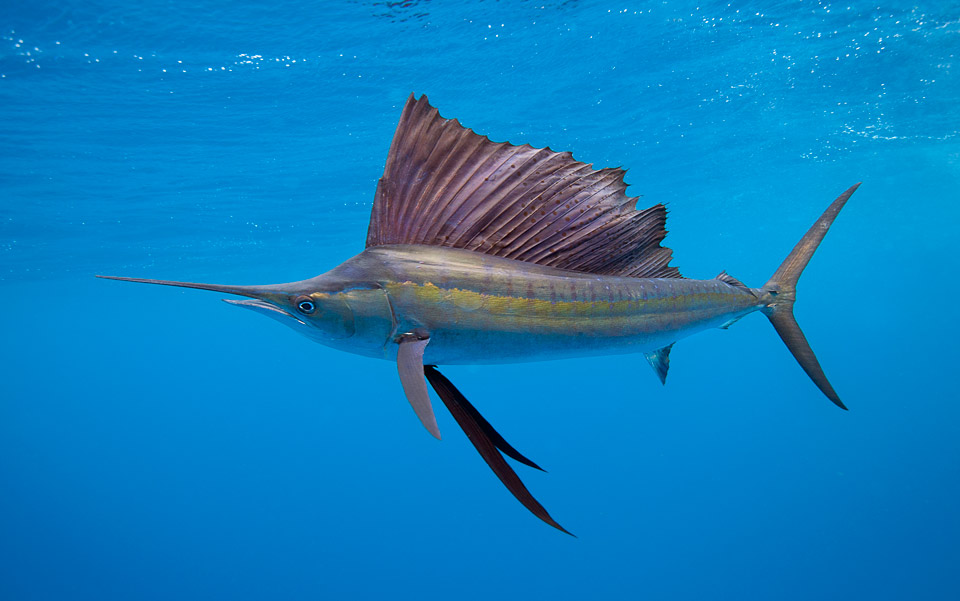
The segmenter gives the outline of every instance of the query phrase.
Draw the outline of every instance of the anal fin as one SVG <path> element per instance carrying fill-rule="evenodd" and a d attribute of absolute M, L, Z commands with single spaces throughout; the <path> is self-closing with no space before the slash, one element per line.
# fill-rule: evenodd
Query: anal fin
<path fill-rule="evenodd" d="M 731 319 L 719 326 L 719 329 L 724 329 L 724 331 L 744 317 L 742 315 Z"/>
<path fill-rule="evenodd" d="M 665 382 L 669 366 L 669 357 L 674 342 L 664 347 L 653 352 L 645 353 L 646 358 L 663 384 L 665 384 Z"/>

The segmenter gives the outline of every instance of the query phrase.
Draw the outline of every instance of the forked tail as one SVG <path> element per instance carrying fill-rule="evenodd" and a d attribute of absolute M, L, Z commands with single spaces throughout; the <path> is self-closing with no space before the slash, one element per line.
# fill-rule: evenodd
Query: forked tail
<path fill-rule="evenodd" d="M 859 182 L 847 190 L 834 201 L 801 239 L 762 289 L 769 301 L 763 311 L 770 320 L 779 335 L 805 372 L 828 398 L 842 409 L 846 408 L 826 377 L 815 355 L 795 319 L 793 309 L 796 298 L 796 286 L 798 279 L 835 219 L 849 198 L 859 186 Z"/>

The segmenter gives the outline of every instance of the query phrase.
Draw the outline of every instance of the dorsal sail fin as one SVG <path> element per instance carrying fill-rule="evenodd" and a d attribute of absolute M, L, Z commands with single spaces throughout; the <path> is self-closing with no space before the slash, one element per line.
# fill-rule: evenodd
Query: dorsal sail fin
<path fill-rule="evenodd" d="M 669 265 L 673 251 L 659 245 L 665 236 L 666 208 L 661 204 L 637 211 L 636 198 L 626 197 L 623 168 L 595 169 L 590 165 L 574 160 L 570 152 L 559 153 L 545 148 L 494 142 L 460 125 L 456 119 L 443 119 L 424 95 L 417 99 L 411 94 L 404 107 L 377 190 L 367 237 L 366 247 L 391 244 L 416 244 L 459 248 L 559 268 L 599 274 L 649 278 L 682 277 L 677 269 Z"/>

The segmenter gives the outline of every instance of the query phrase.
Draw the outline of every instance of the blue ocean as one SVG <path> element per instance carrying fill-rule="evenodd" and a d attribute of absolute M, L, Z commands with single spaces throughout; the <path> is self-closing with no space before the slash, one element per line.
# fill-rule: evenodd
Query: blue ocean
<path fill-rule="evenodd" d="M 765 3 L 556 1 L 134 2 L 5 2 L 0 20 L 0 600 L 337 599 L 778 599 L 959 599 L 960 409 L 956 390 L 960 144 L 960 4 L 947 2 L 865 4 L 798 0 Z M 851 185 L 862 181 L 799 282 L 796 317 L 849 412 L 836 408 L 809 381 L 762 314 L 677 342 L 664 387 L 641 354 L 503 365 L 444 367 L 443 371 L 511 443 L 549 472 L 513 465 L 533 494 L 575 538 L 544 525 L 509 495 L 437 401 L 441 442 L 424 432 L 403 395 L 394 364 L 332 350 L 207 292 L 95 279 L 96 274 L 231 284 L 281 283 L 315 277 L 363 250 L 374 193 L 402 107 L 410 94 L 426 94 L 441 114 L 493 139 L 569 152 L 596 167 L 623 166 L 640 207 L 665 203 L 673 262 L 689 278 L 712 278 L 723 269 L 752 287 L 762 285 L 828 204 Z"/>

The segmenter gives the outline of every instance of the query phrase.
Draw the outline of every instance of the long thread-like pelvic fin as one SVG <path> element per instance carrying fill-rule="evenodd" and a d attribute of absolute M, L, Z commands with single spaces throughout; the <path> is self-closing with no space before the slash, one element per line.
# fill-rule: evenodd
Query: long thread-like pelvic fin
<path fill-rule="evenodd" d="M 793 312 L 796 295 L 796 285 L 803 271 L 839 213 L 849 198 L 859 187 L 859 183 L 851 187 L 842 194 L 830 205 L 796 245 L 774 274 L 761 290 L 768 303 L 763 310 L 781 338 L 800 365 L 822 392 L 835 404 L 842 409 L 847 409 L 828 380 L 813 351 L 795 319 Z"/>
<path fill-rule="evenodd" d="M 437 370 L 435 366 L 425 366 L 424 373 L 445 405 L 487 464 L 515 498 L 537 517 L 549 525 L 567 534 L 574 536 L 553 519 L 546 510 L 532 495 L 522 482 L 519 477 L 498 451 L 499 445 L 492 440 L 487 429 L 493 430 L 484 419 L 485 428 L 476 418 L 479 414 L 467 408 L 463 403 L 465 399 L 452 383 Z"/>
<path fill-rule="evenodd" d="M 438 383 L 454 397 L 457 403 L 477 424 L 485 434 L 502 453 L 523 464 L 541 471 L 547 471 L 518 451 L 503 438 L 499 433 L 479 412 L 465 397 L 450 380 L 443 376 L 435 366 L 425 366 L 424 373 L 436 390 Z"/>

